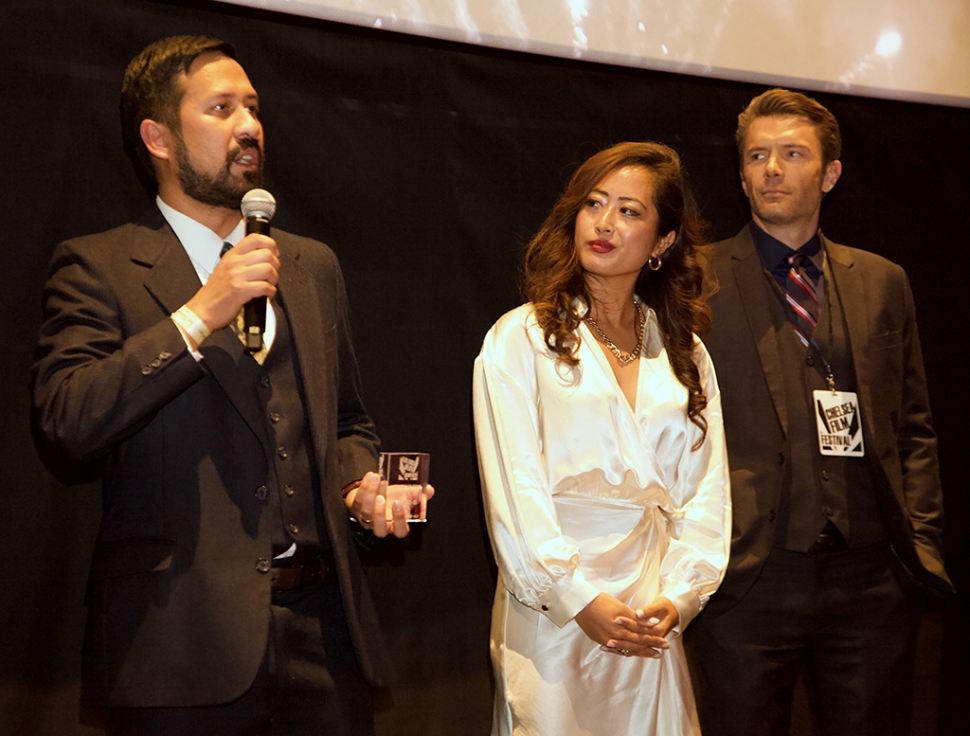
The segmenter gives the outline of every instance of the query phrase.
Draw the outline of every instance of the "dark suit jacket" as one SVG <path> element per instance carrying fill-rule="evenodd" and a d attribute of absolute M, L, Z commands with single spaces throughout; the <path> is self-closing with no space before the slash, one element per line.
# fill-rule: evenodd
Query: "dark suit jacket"
<path fill-rule="evenodd" d="M 935 435 L 932 429 L 926 383 L 910 285 L 903 269 L 877 255 L 823 240 L 828 262 L 826 289 L 836 288 L 845 312 L 862 413 L 866 459 L 871 465 L 880 508 L 894 552 L 907 572 L 928 590 L 943 594 L 953 591 L 942 562 L 942 500 Z M 732 489 L 733 523 L 731 560 L 724 581 L 708 605 L 707 616 L 715 616 L 737 604 L 756 579 L 774 541 L 774 522 L 782 489 L 788 421 L 781 361 L 769 310 L 770 290 L 749 230 L 746 226 L 735 238 L 714 244 L 711 265 L 720 290 L 710 299 L 714 317 L 711 331 L 704 341 L 713 359 L 721 391 Z"/>
<path fill-rule="evenodd" d="M 90 575 L 83 683 L 88 699 L 114 706 L 183 706 L 225 703 L 241 695 L 253 681 L 266 648 L 270 605 L 270 576 L 257 569 L 258 561 L 271 559 L 270 513 L 254 492 L 270 473 L 262 410 L 253 392 L 243 387 L 235 364 L 244 357 L 242 345 L 229 327 L 212 334 L 202 345 L 203 362 L 195 362 L 170 316 L 200 288 L 200 282 L 182 246 L 156 209 L 142 222 L 60 244 L 54 255 L 44 297 L 45 318 L 36 352 L 32 381 L 34 435 L 41 453 L 52 467 L 96 466 L 103 479 L 103 515 Z M 360 398 L 359 375 L 350 337 L 346 293 L 336 256 L 324 244 L 275 230 L 282 261 L 277 301 L 289 318 L 306 420 L 347 621 L 362 671 L 372 684 L 384 684 L 390 671 L 382 650 L 376 612 L 365 586 L 340 489 L 376 466 L 378 439 Z"/>

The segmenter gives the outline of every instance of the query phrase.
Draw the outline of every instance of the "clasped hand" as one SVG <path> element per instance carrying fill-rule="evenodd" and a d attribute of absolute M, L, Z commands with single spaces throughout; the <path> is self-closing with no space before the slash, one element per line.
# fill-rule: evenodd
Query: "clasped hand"
<path fill-rule="evenodd" d="M 575 617 L 576 622 L 588 637 L 601 645 L 603 651 L 629 656 L 640 656 L 658 659 L 669 646 L 665 636 L 679 622 L 679 614 L 671 601 L 664 597 L 657 598 L 654 602 L 635 611 L 612 596 L 602 592 Z"/>

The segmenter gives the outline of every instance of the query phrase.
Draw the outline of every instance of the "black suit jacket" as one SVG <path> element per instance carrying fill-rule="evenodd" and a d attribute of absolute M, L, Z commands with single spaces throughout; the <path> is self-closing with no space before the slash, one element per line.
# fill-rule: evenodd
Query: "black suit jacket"
<path fill-rule="evenodd" d="M 942 563 L 942 498 L 938 466 L 936 438 L 932 428 L 923 364 L 910 285 L 902 268 L 872 253 L 842 246 L 822 238 L 828 261 L 826 289 L 837 289 L 845 313 L 862 414 L 866 459 L 871 464 L 878 500 L 894 552 L 910 575 L 928 590 L 944 595 L 953 590 Z M 720 290 L 710 299 L 714 317 L 711 331 L 704 341 L 712 357 L 721 390 L 732 489 L 733 521 L 731 560 L 723 583 L 708 605 L 707 616 L 715 616 L 737 604 L 756 579 L 774 541 L 774 524 L 783 482 L 788 418 L 781 361 L 769 310 L 770 293 L 763 268 L 747 226 L 735 237 L 714 245 L 710 265 Z"/>
<path fill-rule="evenodd" d="M 88 699 L 114 706 L 184 706 L 225 703 L 241 695 L 251 685 L 266 648 L 270 602 L 270 579 L 256 565 L 271 558 L 269 514 L 254 492 L 269 472 L 262 410 L 252 392 L 243 387 L 235 364 L 244 358 L 243 346 L 229 327 L 212 334 L 202 345 L 203 362 L 195 362 L 170 316 L 201 287 L 188 256 L 160 213 L 155 209 L 144 221 L 64 243 L 56 249 L 44 295 L 44 318 L 32 374 L 33 428 L 40 452 L 52 468 L 95 467 L 103 479 L 103 515 L 90 575 L 83 683 Z M 336 256 L 324 244 L 274 230 L 282 258 L 277 302 L 289 317 L 297 374 L 302 380 L 302 399 L 347 621 L 363 673 L 372 684 L 385 684 L 389 674 L 374 608 L 365 586 L 340 489 L 376 466 L 378 440 L 360 397 L 359 375 L 350 337 L 346 293 Z"/>

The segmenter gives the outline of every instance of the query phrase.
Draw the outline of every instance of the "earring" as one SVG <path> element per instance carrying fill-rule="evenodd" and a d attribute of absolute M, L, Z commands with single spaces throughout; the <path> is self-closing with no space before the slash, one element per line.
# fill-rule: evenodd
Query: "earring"
<path fill-rule="evenodd" d="M 659 258 L 651 256 L 647 261 L 647 264 L 651 271 L 655 271 L 660 270 L 662 263 Z"/>

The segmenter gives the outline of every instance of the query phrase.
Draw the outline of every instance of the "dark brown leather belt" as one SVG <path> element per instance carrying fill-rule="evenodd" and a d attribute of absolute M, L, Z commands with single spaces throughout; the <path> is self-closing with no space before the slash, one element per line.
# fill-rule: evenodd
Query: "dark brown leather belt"
<path fill-rule="evenodd" d="M 271 571 L 271 591 L 276 592 L 289 592 L 306 590 L 317 586 L 336 577 L 336 573 L 332 558 L 328 555 L 310 557 L 275 559 Z"/>

